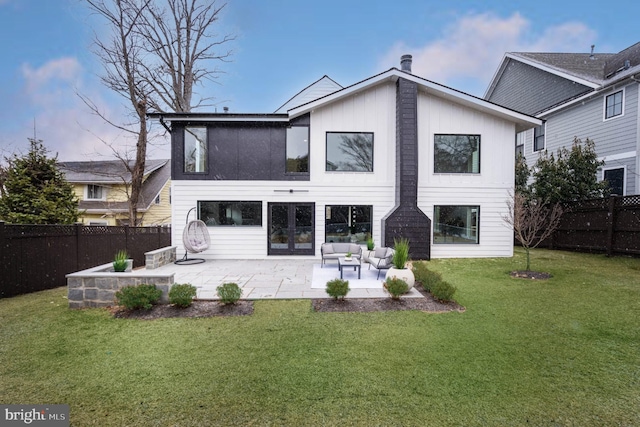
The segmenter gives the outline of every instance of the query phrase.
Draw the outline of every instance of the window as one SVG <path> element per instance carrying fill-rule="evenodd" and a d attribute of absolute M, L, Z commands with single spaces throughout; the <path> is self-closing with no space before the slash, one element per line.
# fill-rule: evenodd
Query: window
<path fill-rule="evenodd" d="M 521 132 L 516 134 L 516 143 L 515 150 L 516 158 L 520 155 L 524 156 L 524 146 L 525 132 Z"/>
<path fill-rule="evenodd" d="M 545 129 L 546 125 L 544 122 L 542 125 L 535 128 L 534 129 L 533 151 L 535 152 L 539 151 L 544 150 L 545 146 Z"/>
<path fill-rule="evenodd" d="M 91 226 L 107 226 L 108 224 L 109 223 L 105 220 L 89 220 L 88 225 Z"/>
<path fill-rule="evenodd" d="M 608 182 L 610 190 L 612 195 L 618 195 L 623 196 L 624 194 L 625 168 L 617 168 L 613 169 L 608 169 L 604 170 L 603 175 L 603 179 Z"/>
<path fill-rule="evenodd" d="M 434 173 L 480 173 L 480 135 L 448 135 L 436 134 L 434 137 Z"/>
<path fill-rule="evenodd" d="M 287 128 L 286 137 L 286 173 L 309 173 L 309 126 L 295 126 Z"/>
<path fill-rule="evenodd" d="M 373 172 L 373 133 L 326 132 L 326 171 L 342 171 Z"/>
<path fill-rule="evenodd" d="M 209 226 L 262 226 L 262 202 L 248 201 L 198 201 L 198 218 L 203 221 Z"/>
<path fill-rule="evenodd" d="M 372 235 L 372 206 L 368 205 L 353 206 L 335 205 L 328 205 L 325 209 L 325 242 L 350 242 L 362 244 L 366 243 L 367 238 Z"/>
<path fill-rule="evenodd" d="M 184 133 L 184 172 L 189 173 L 203 173 L 207 172 L 207 131 L 206 127 L 186 127 Z"/>
<path fill-rule="evenodd" d="M 623 92 L 622 90 L 615 93 L 605 97 L 605 120 L 618 116 L 622 115 L 623 111 Z"/>
<path fill-rule="evenodd" d="M 434 207 L 434 221 L 433 240 L 434 244 L 475 244 L 479 243 L 479 206 L 447 206 L 443 205 Z"/>
<path fill-rule="evenodd" d="M 89 200 L 104 200 L 104 197 L 105 193 L 102 186 L 88 184 L 87 187 L 86 199 Z"/>
<path fill-rule="evenodd" d="M 161 198 L 160 194 L 158 194 L 155 199 L 154 202 L 155 205 L 160 205 L 161 203 Z"/>

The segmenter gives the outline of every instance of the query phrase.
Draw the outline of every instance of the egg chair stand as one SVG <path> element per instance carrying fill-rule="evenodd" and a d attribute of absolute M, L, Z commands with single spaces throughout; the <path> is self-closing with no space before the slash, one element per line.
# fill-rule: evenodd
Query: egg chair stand
<path fill-rule="evenodd" d="M 200 253 L 209 248 L 210 242 L 210 238 L 206 224 L 200 220 L 195 220 L 189 221 L 189 215 L 196 208 L 194 207 L 189 210 L 186 217 L 186 225 L 183 231 L 183 243 L 185 250 L 183 258 L 175 261 L 175 264 L 182 265 L 187 265 L 204 263 L 206 259 L 200 258 L 189 258 L 188 253 L 195 254 Z"/>

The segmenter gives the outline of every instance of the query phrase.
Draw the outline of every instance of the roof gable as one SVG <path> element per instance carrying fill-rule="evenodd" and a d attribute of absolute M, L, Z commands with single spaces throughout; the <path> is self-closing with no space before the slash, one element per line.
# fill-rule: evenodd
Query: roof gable
<path fill-rule="evenodd" d="M 58 162 L 58 166 L 65 175 L 66 180 L 71 183 L 90 183 L 113 184 L 120 184 L 131 181 L 131 174 L 121 160 L 112 160 L 108 161 L 89 161 L 67 162 Z M 145 163 L 144 175 L 146 176 L 165 165 L 169 163 L 169 159 L 148 159 Z M 133 161 L 129 161 L 129 165 L 132 169 L 134 163 Z"/>
<path fill-rule="evenodd" d="M 323 76 L 323 77 L 303 89 L 291 98 L 275 111 L 275 113 L 285 113 L 290 109 L 327 95 L 343 88 L 343 87 L 326 75 Z"/>

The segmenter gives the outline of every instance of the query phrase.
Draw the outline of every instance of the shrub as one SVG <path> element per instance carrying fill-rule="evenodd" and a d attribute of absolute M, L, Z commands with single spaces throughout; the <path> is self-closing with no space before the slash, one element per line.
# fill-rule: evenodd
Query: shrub
<path fill-rule="evenodd" d="M 431 285 L 430 291 L 434 298 L 444 302 L 451 301 L 456 289 L 455 287 L 446 281 L 441 280 Z"/>
<path fill-rule="evenodd" d="M 396 300 L 399 299 L 402 294 L 408 292 L 409 288 L 408 284 L 404 280 L 394 277 L 387 279 L 384 285 L 385 288 L 390 295 L 392 299 Z"/>
<path fill-rule="evenodd" d="M 127 286 L 116 292 L 115 296 L 118 304 L 121 305 L 130 310 L 143 308 L 148 310 L 152 308 L 152 305 L 157 303 L 160 299 L 162 295 L 162 291 L 152 284 L 142 284 L 135 286 Z"/>
<path fill-rule="evenodd" d="M 223 304 L 234 304 L 240 299 L 242 295 L 242 291 L 236 283 L 224 283 L 216 288 L 217 294 Z"/>
<path fill-rule="evenodd" d="M 112 262 L 113 266 L 115 272 L 122 272 L 126 271 L 127 266 L 128 256 L 127 252 L 125 250 L 121 250 L 116 253 L 113 263 Z"/>
<path fill-rule="evenodd" d="M 328 281 L 326 285 L 326 290 L 327 294 L 335 299 L 344 299 L 344 298 L 350 290 L 349 287 L 349 282 L 341 279 L 333 279 L 335 280 Z"/>
<path fill-rule="evenodd" d="M 425 290 L 430 291 L 434 284 L 439 282 L 442 280 L 442 276 L 439 273 L 429 270 L 424 262 L 418 262 L 413 264 L 413 271 L 416 281 L 420 282 Z"/>
<path fill-rule="evenodd" d="M 169 299 L 171 303 L 179 307 L 185 308 L 191 306 L 193 300 L 196 296 L 196 287 L 190 284 L 174 284 L 169 292 Z"/>
<path fill-rule="evenodd" d="M 394 250 L 395 250 L 392 261 L 395 268 L 400 269 L 404 269 L 409 257 L 409 242 L 407 238 L 403 238 L 398 240 L 394 239 Z"/>

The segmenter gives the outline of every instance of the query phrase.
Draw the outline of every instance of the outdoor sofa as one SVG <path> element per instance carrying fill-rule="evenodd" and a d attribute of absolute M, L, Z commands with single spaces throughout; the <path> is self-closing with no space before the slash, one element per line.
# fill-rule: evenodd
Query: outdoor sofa
<path fill-rule="evenodd" d="M 341 257 L 345 257 L 348 252 L 351 252 L 353 258 L 361 259 L 362 255 L 362 247 L 355 243 L 331 242 L 333 243 L 323 243 L 321 247 L 322 265 L 324 265 L 326 260 L 337 260 Z"/>

